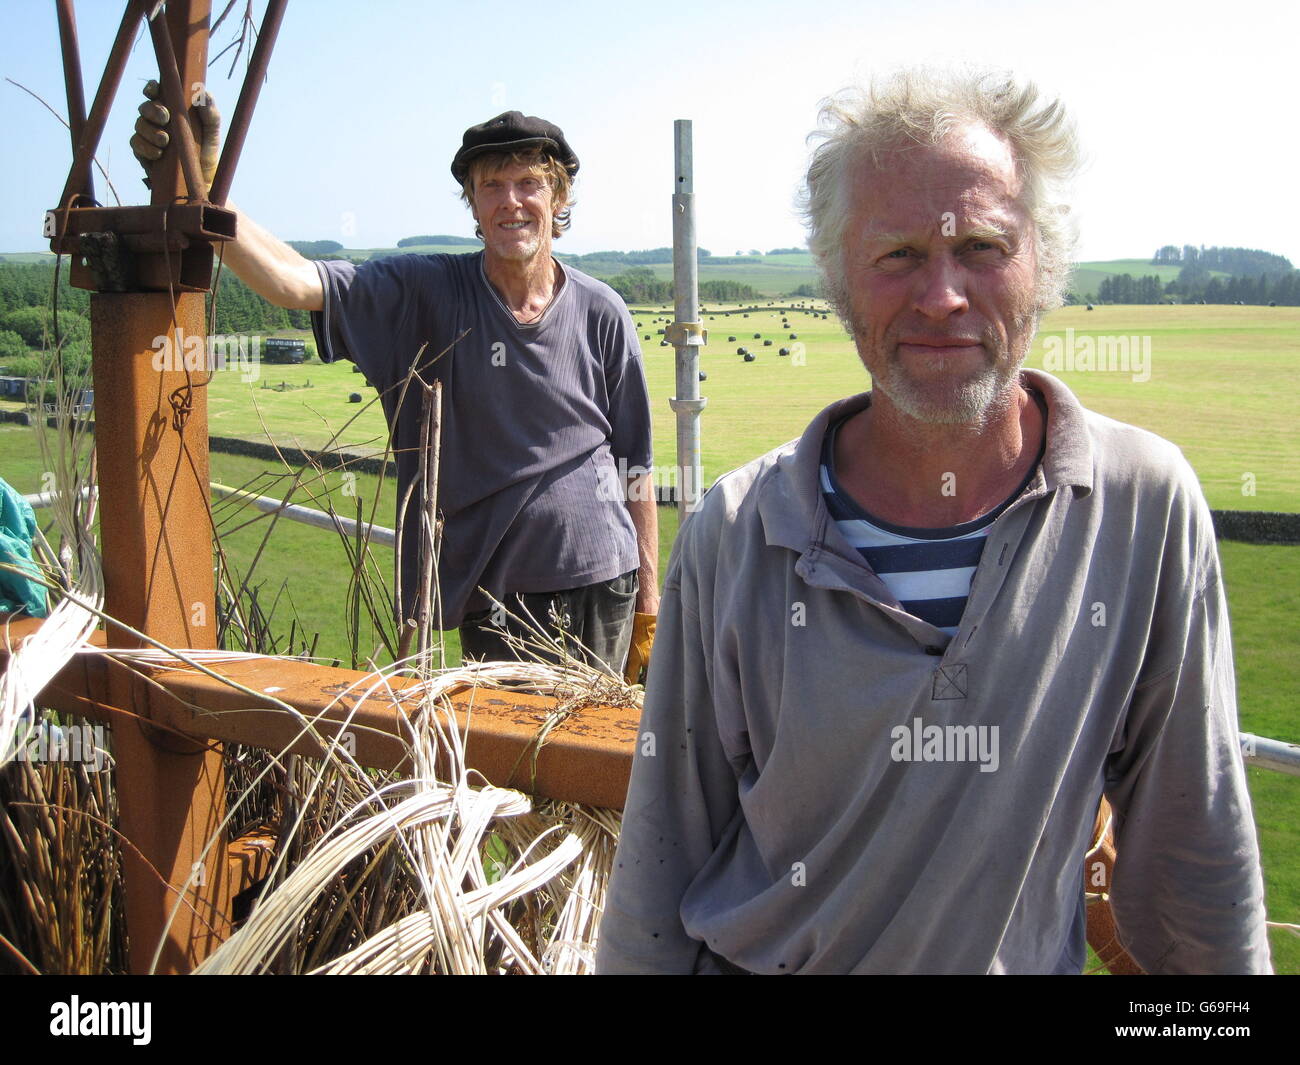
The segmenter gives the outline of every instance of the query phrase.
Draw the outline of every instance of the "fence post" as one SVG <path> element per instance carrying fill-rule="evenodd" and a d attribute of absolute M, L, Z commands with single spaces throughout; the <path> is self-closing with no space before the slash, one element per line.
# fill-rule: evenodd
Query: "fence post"
<path fill-rule="evenodd" d="M 699 321 L 697 245 L 693 191 L 692 120 L 679 119 L 674 122 L 675 166 L 673 205 L 673 260 L 675 320 L 666 332 L 676 354 L 676 393 L 668 402 L 676 415 L 677 443 L 677 485 L 679 517 L 683 521 L 694 508 L 701 494 L 701 454 L 700 413 L 708 400 L 700 397 L 698 350 L 706 341 L 706 334 Z"/>

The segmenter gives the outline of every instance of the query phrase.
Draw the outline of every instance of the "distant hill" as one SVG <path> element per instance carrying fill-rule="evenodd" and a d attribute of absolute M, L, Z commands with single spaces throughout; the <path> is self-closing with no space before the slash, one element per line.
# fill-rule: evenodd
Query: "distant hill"
<path fill-rule="evenodd" d="M 476 249 L 481 246 L 481 241 L 477 238 L 470 238 L 448 235 L 422 235 L 403 238 L 397 241 L 397 248 L 403 249 L 427 246 L 464 246 Z"/>
<path fill-rule="evenodd" d="M 284 242 L 305 257 L 310 258 L 321 258 L 327 256 L 334 256 L 343 251 L 343 244 L 332 240 L 300 241 L 291 240 Z"/>

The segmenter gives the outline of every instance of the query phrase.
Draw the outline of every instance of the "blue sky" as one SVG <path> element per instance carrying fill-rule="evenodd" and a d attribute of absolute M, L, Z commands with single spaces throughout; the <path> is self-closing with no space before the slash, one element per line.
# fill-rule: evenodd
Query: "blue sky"
<path fill-rule="evenodd" d="M 1241 0 L 1231 4 L 1142 2 L 1048 3 L 844 2 L 602 3 L 464 4 L 294 0 L 289 8 L 232 194 L 241 207 L 285 239 L 335 239 L 354 247 L 384 246 L 416 233 L 473 233 L 447 168 L 464 128 L 508 108 L 544 116 L 562 125 L 582 161 L 573 226 L 557 249 L 577 252 L 662 246 L 671 242 L 672 122 L 694 119 L 699 240 L 716 254 L 803 244 L 794 198 L 823 96 L 902 63 L 972 60 L 1015 70 L 1062 96 L 1075 115 L 1089 160 L 1073 198 L 1086 260 L 1150 255 L 1162 243 L 1249 245 L 1300 259 L 1296 196 L 1295 56 L 1300 24 L 1295 5 Z M 0 80 L 0 252 L 39 250 L 41 216 L 58 198 L 71 157 L 67 134 L 37 102 Z M 0 72 L 65 110 L 54 7 L 48 0 L 0 0 Z M 138 42 L 99 153 L 125 203 L 145 197 L 127 143 L 140 87 L 152 73 L 151 48 Z M 92 97 L 123 6 L 115 0 L 79 0 L 77 11 L 88 97 Z M 209 84 L 228 115 L 239 89 L 221 62 Z"/>

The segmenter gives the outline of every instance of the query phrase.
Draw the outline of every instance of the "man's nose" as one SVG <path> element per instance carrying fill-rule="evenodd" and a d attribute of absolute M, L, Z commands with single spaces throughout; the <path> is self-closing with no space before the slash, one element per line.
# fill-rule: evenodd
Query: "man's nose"
<path fill-rule="evenodd" d="M 941 319 L 966 310 L 969 306 L 965 292 L 965 275 L 961 266 L 949 252 L 945 251 L 930 257 L 918 272 L 915 309 L 930 318 Z"/>

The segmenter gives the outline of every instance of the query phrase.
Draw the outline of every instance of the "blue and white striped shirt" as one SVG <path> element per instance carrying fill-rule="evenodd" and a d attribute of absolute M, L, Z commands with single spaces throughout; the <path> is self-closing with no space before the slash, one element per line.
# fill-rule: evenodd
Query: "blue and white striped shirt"
<path fill-rule="evenodd" d="M 997 508 L 971 522 L 935 529 L 905 527 L 891 524 L 866 512 L 843 489 L 834 474 L 834 443 L 842 422 L 831 427 L 824 441 L 820 471 L 821 488 L 831 517 L 850 546 L 857 549 L 907 612 L 928 622 L 951 636 L 956 634 L 969 594 L 970 586 L 990 528 L 998 516 L 1025 489 L 1037 468 L 1037 462 L 1023 483 Z"/>

